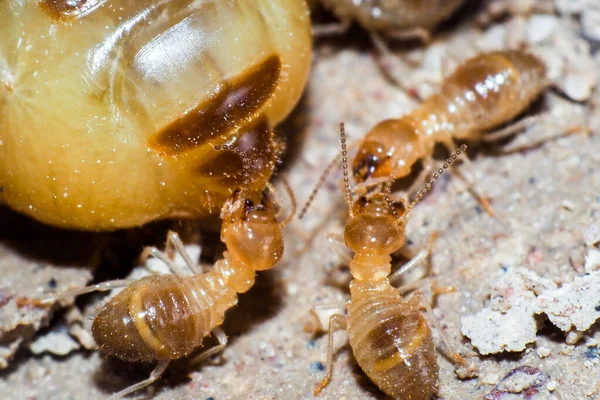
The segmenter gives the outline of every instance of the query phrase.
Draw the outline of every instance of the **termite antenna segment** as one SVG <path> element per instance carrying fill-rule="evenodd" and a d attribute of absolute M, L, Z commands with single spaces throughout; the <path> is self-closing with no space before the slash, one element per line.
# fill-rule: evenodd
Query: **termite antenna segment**
<path fill-rule="evenodd" d="M 250 168 L 250 161 L 247 155 L 243 150 L 238 147 L 236 147 L 226 144 L 221 145 L 215 145 L 214 148 L 216 150 L 228 150 L 233 152 L 239 155 L 242 161 L 242 165 L 243 183 L 242 188 L 246 187 L 250 185 L 250 179 L 251 175 L 249 170 Z"/>
<path fill-rule="evenodd" d="M 341 154 L 338 153 L 328 164 L 320 176 L 318 180 L 309 197 L 303 206 L 297 218 L 301 220 L 308 210 L 318 192 L 333 169 L 337 164 Z"/>
<path fill-rule="evenodd" d="M 466 149 L 468 147 L 464 144 L 456 150 L 436 172 L 432 174 L 432 176 L 422 189 L 417 193 L 416 197 L 406 210 L 402 217 L 400 218 L 400 222 L 406 223 L 408 216 L 412 210 L 433 187 L 434 184 L 439 178 L 454 162 Z"/>
<path fill-rule="evenodd" d="M 349 172 L 348 165 L 347 150 L 345 130 L 344 124 L 342 121 L 340 124 L 340 136 L 341 152 L 343 173 L 343 177 L 345 193 L 345 201 L 348 207 L 349 212 L 349 216 L 352 220 L 353 216 L 352 207 L 352 192 L 350 187 Z"/>

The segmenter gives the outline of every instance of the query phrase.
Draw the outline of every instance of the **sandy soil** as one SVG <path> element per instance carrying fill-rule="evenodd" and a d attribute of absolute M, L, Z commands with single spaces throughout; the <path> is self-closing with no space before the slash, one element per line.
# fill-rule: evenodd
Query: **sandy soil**
<path fill-rule="evenodd" d="M 597 342 L 600 336 L 595 324 L 573 345 L 566 343 L 566 334 L 542 316 L 536 318 L 539 325 L 536 341 L 522 351 L 481 356 L 461 331 L 461 317 L 473 315 L 489 304 L 490 290 L 510 268 L 523 267 L 559 284 L 584 275 L 584 257 L 596 244 L 590 237 L 600 223 L 600 130 L 599 93 L 594 87 L 600 59 L 594 51 L 600 41 L 583 23 L 575 1 L 569 6 L 558 0 L 553 15 L 526 9 L 530 13 L 503 17 L 483 28 L 474 21 L 485 12 L 483 7 L 464 10 L 438 33 L 429 47 L 403 46 L 396 48 L 399 60 L 383 60 L 388 67 L 405 60 L 410 74 L 400 69 L 407 91 L 392 85 L 380 68 L 368 35 L 354 27 L 346 37 L 320 40 L 315 44 L 313 73 L 302 102 L 278 131 L 289 142 L 283 169 L 300 201 L 304 202 L 322 170 L 338 150 L 338 123 L 344 120 L 350 139 L 357 139 L 381 119 L 400 116 L 419 104 L 414 96 L 435 92 L 442 72 L 476 52 L 525 45 L 548 62 L 553 86 L 527 113 L 541 116 L 539 122 L 505 145 L 469 146 L 470 163 L 457 168 L 473 179 L 477 191 L 490 198 L 497 217 L 487 215 L 455 172 L 446 174 L 412 214 L 406 233 L 414 250 L 420 249 L 433 231 L 441 233 L 433 251 L 432 266 L 438 283 L 457 287 L 455 292 L 438 297 L 434 310 L 450 343 L 480 367 L 479 377 L 467 380 L 457 378 L 453 365 L 440 355 L 440 398 L 451 400 L 474 399 L 600 399 L 600 372 Z M 143 245 L 162 243 L 170 223 L 156 223 L 142 229 L 105 234 L 84 234 L 51 229 L 2 209 L 0 215 L 0 369 L 0 392 L 5 399 L 101 399 L 148 376 L 153 366 L 122 363 L 81 347 L 86 341 L 85 320 L 104 297 L 91 295 L 76 301 L 82 316 L 59 307 L 49 310 L 19 306 L 19 298 L 81 285 L 128 275 Z M 171 365 L 162 380 L 131 398 L 180 399 L 313 399 L 312 390 L 324 374 L 326 336 L 313 338 L 303 331 L 311 306 L 342 305 L 348 298 L 347 286 L 338 284 L 349 278 L 341 257 L 327 242 L 326 233 L 340 234 L 347 217 L 337 171 L 327 181 L 304 220 L 291 223 L 286 231 L 286 257 L 276 269 L 259 275 L 254 289 L 240 297 L 239 305 L 228 312 L 224 329 L 231 341 L 222 356 L 190 369 L 184 359 Z M 385 399 L 355 363 L 343 331 L 335 335 L 337 352 L 333 380 L 321 395 L 322 399 Z M 505 152 L 506 147 L 532 142 L 578 126 L 588 126 L 593 134 L 575 134 L 548 141 L 525 151 Z M 215 238 L 204 233 L 202 243 L 206 258 L 221 251 Z"/>

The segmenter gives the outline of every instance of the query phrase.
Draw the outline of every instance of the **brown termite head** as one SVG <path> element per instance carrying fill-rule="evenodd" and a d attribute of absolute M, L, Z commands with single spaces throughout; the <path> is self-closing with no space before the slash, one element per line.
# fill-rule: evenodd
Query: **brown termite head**
<path fill-rule="evenodd" d="M 36 1 L 0 1 L 0 187 L 0 202 L 43 222 L 60 227 L 93 230 L 108 230 L 141 225 L 151 220 L 169 218 L 200 218 L 214 216 L 240 183 L 238 154 L 215 151 L 215 147 L 226 144 L 243 148 L 251 160 L 252 189 L 261 192 L 273 171 L 278 148 L 273 138 L 273 128 L 293 110 L 308 79 L 311 55 L 310 21 L 305 0 L 156 0 L 123 2 L 116 0 L 44 0 Z"/>
<path fill-rule="evenodd" d="M 243 196 L 244 191 L 239 190 L 226 203 L 221 214 L 222 220 L 221 239 L 227 246 L 230 256 L 235 260 L 249 266 L 258 271 L 272 269 L 281 258 L 284 249 L 283 236 L 281 230 L 281 223 L 277 221 L 275 206 L 269 197 L 263 193 L 247 197 Z"/>
<path fill-rule="evenodd" d="M 414 127 L 402 119 L 390 119 L 378 123 L 366 136 L 355 156 L 353 163 L 353 174 L 356 181 L 360 183 L 370 178 L 386 177 L 409 174 L 413 165 L 418 159 L 419 149 L 421 145 L 420 139 L 416 133 Z"/>
<path fill-rule="evenodd" d="M 391 201 L 387 194 L 377 193 L 369 197 L 361 197 L 353 204 L 352 211 L 353 216 L 346 226 L 345 231 L 345 241 L 347 246 L 357 254 L 377 256 L 383 254 L 390 254 L 396 251 L 404 245 L 405 239 L 404 231 L 406 223 L 400 218 L 404 215 L 405 209 L 402 203 Z"/>

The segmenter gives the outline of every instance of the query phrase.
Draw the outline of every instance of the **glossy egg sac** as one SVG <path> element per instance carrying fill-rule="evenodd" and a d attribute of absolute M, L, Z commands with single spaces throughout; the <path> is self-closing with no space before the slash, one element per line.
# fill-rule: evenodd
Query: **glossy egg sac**
<path fill-rule="evenodd" d="M 0 202 L 43 222 L 61 227 L 94 230 L 107 230 L 140 225 L 155 219 L 201 217 L 220 212 L 223 203 L 240 185 L 260 190 L 272 174 L 279 147 L 271 129 L 294 108 L 306 83 L 311 59 L 310 20 L 304 0 L 156 0 L 123 2 L 115 0 L 12 0 L 0 2 Z M 238 152 L 219 150 L 224 144 L 242 151 Z"/>

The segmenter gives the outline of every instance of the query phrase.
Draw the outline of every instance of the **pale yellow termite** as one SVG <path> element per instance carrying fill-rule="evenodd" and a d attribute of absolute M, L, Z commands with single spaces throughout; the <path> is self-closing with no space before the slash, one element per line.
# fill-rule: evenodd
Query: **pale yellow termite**
<path fill-rule="evenodd" d="M 152 255 L 161 259 L 169 266 L 172 274 L 150 276 L 137 280 L 123 280 L 109 281 L 55 295 L 51 295 L 32 303 L 36 305 L 52 303 L 61 298 L 122 287 L 126 288 L 102 306 L 93 320 L 92 333 L 100 351 L 130 362 L 158 362 L 150 377 L 113 395 L 110 399 L 116 399 L 149 385 L 160 377 L 171 361 L 187 356 L 203 344 L 204 339 L 213 332 L 220 344 L 198 355 L 195 361 L 201 360 L 223 349 L 227 342 L 227 337 L 219 327 L 223 321 L 227 310 L 237 304 L 237 294 L 246 292 L 254 285 L 256 272 L 273 268 L 281 258 L 284 249 L 282 229 L 293 217 L 294 211 L 283 221 L 278 221 L 274 204 L 268 195 L 251 189 L 244 188 L 236 191 L 226 202 L 221 211 L 222 220 L 221 239 L 228 249 L 207 273 L 190 256 L 176 233 L 170 232 L 167 238 L 167 247 L 174 247 L 184 259 L 189 270 L 182 269 L 170 259 L 168 255 L 155 248 L 145 248 L 142 258 Z M 294 209 L 296 204 L 288 187 Z"/>
<path fill-rule="evenodd" d="M 333 330 L 341 328 L 346 330 L 352 351 L 358 364 L 374 383 L 384 392 L 395 399 L 408 400 L 429 400 L 438 390 L 438 366 L 432 332 L 421 311 L 423 307 L 431 314 L 431 309 L 425 297 L 417 290 L 408 301 L 401 294 L 418 286 L 414 284 L 399 288 L 391 286 L 391 254 L 402 248 L 406 242 L 405 227 L 409 213 L 427 191 L 431 189 L 433 183 L 467 146 L 462 145 L 433 176 L 431 180 L 410 205 L 392 201 L 387 191 L 372 193 L 366 197 L 360 197 L 353 204 L 348 176 L 345 172 L 346 196 L 350 219 L 345 228 L 344 239 L 346 246 L 355 253 L 349 265 L 353 279 L 350 285 L 350 300 L 345 304 L 347 315 L 333 314 L 329 320 L 328 360 L 326 376 L 314 391 L 318 395 L 330 382 L 333 365 Z M 430 250 L 424 250 L 398 271 L 394 273 L 394 278 L 416 265 L 425 258 Z M 449 347 L 444 338 L 449 355 L 455 363 L 466 367 L 466 361 Z M 347 173 L 347 157 L 345 139 L 342 124 L 342 162 Z"/>

